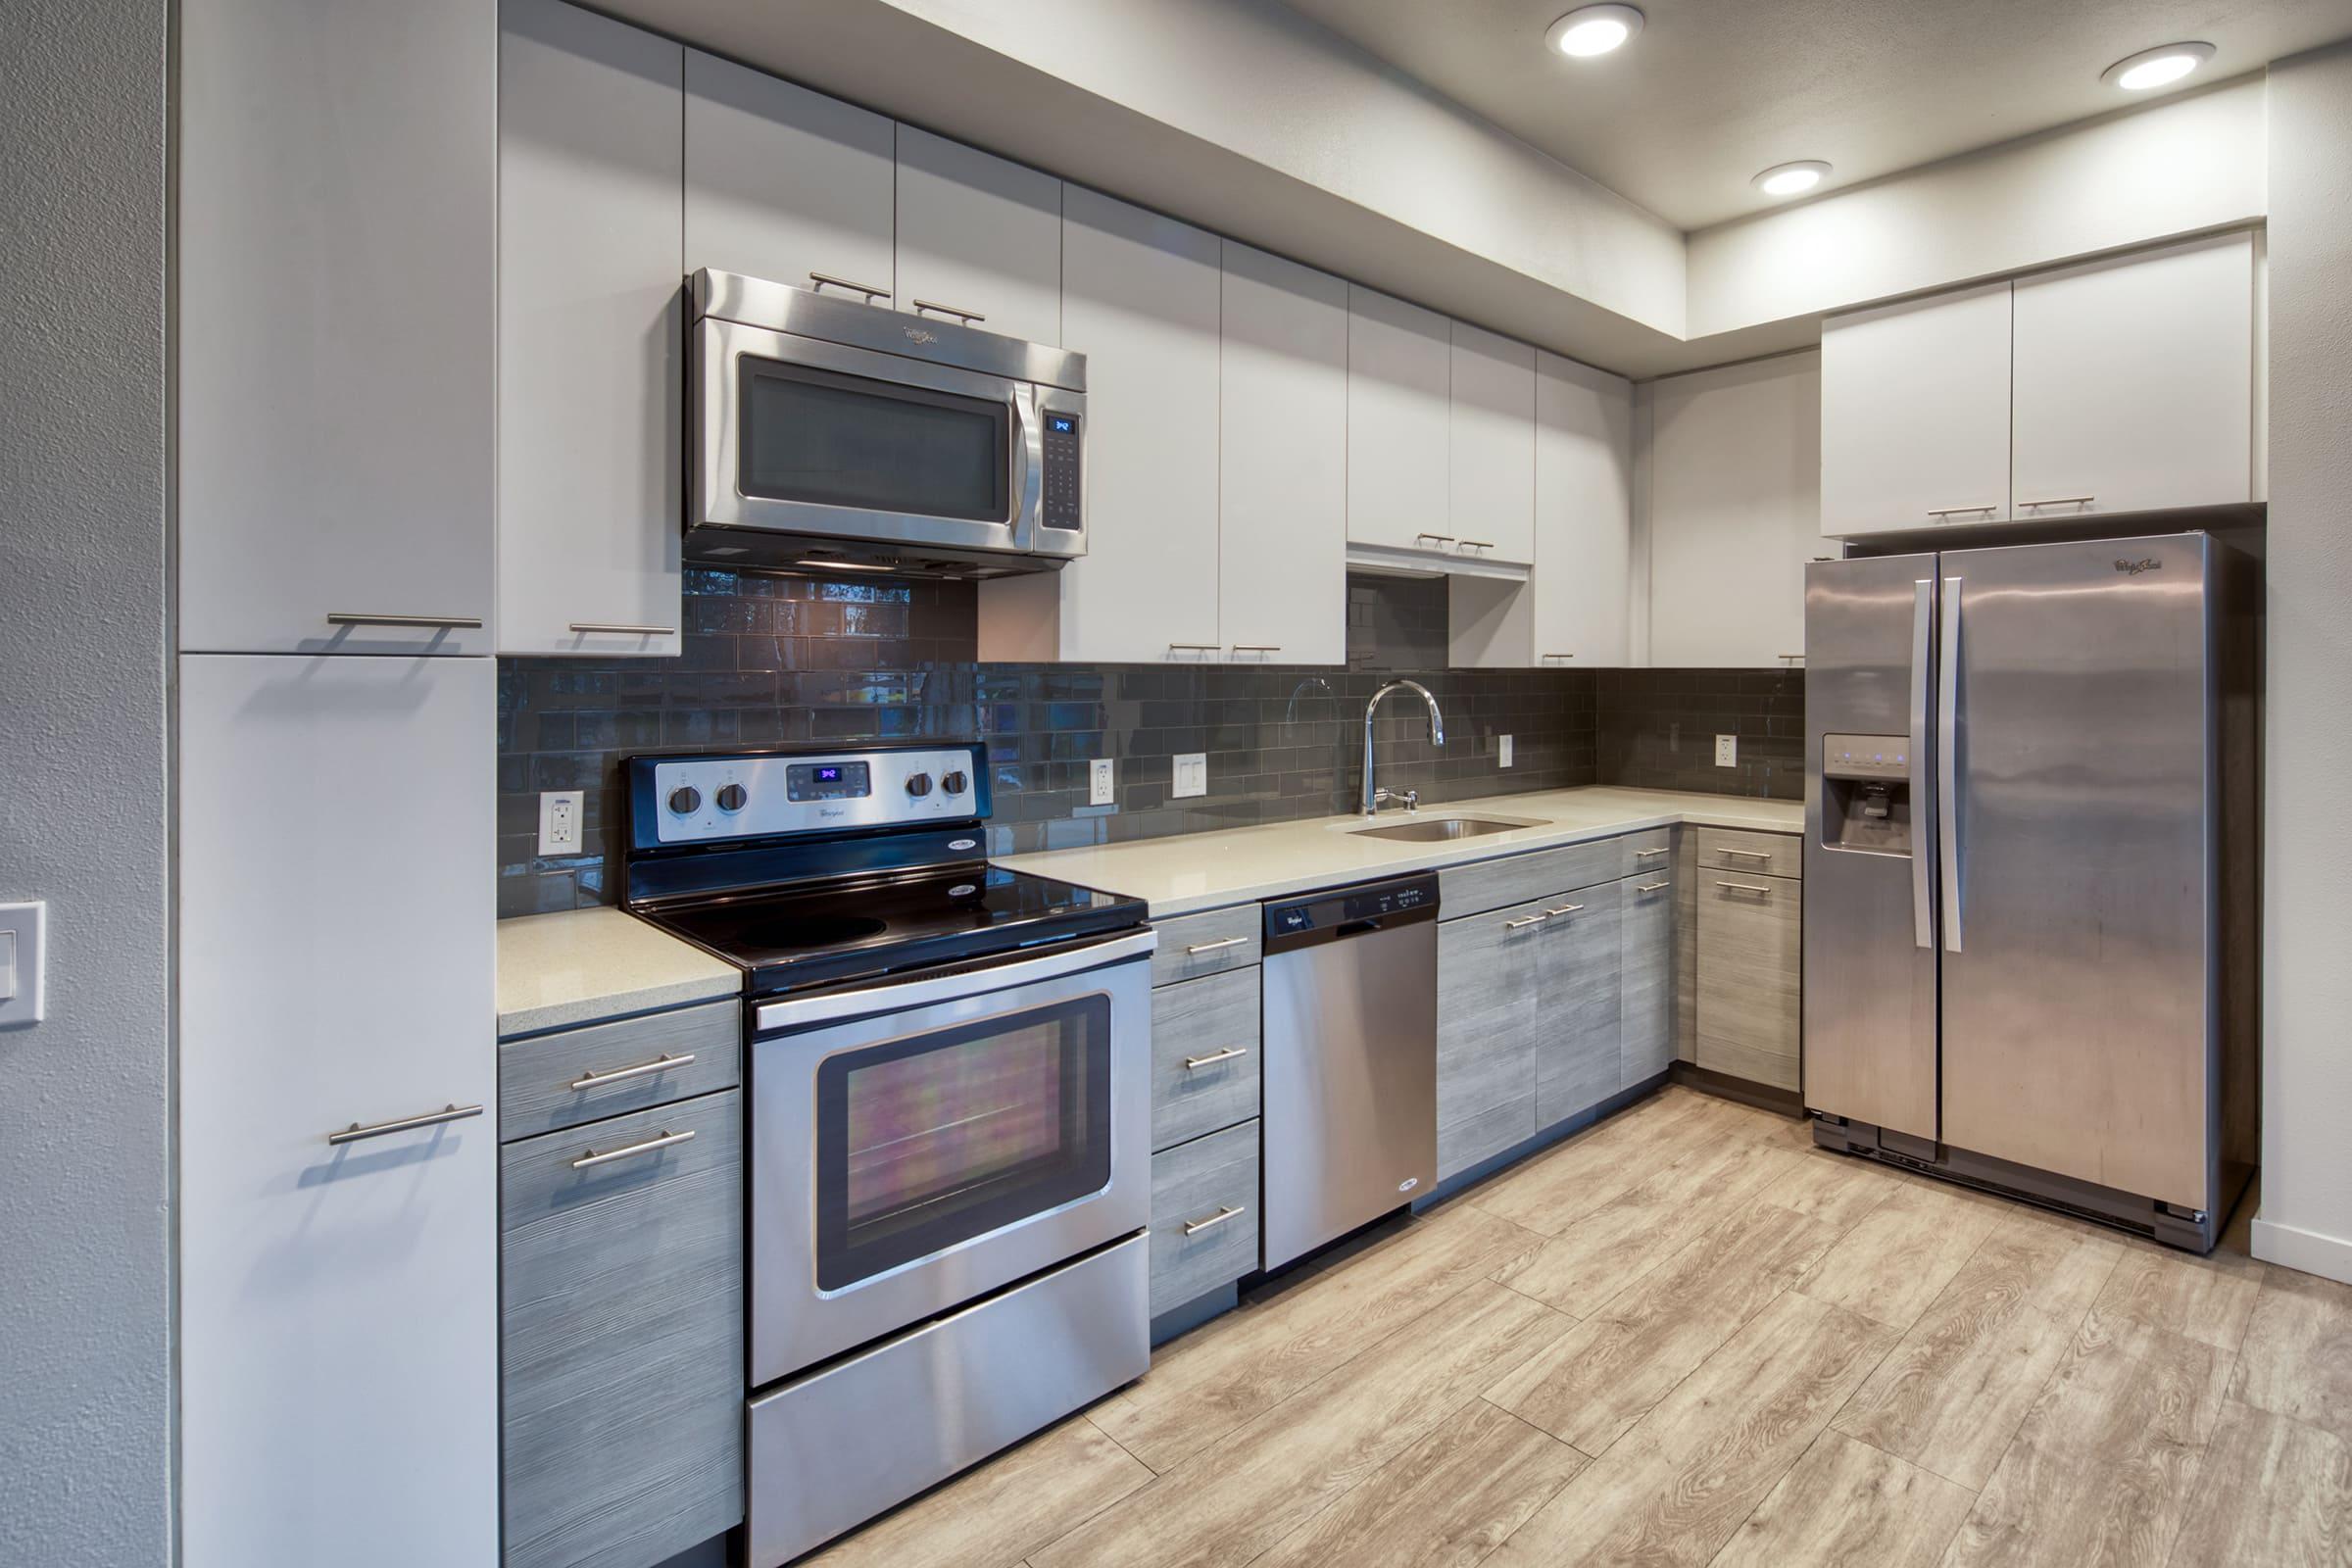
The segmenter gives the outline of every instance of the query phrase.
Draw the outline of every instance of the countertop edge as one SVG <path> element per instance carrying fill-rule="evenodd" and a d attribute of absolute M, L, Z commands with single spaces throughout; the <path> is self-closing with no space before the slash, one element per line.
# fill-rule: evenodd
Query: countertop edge
<path fill-rule="evenodd" d="M 740 970 L 612 906 L 510 918 L 499 923 L 496 1033 L 500 1041 L 737 997 L 743 990 Z"/>

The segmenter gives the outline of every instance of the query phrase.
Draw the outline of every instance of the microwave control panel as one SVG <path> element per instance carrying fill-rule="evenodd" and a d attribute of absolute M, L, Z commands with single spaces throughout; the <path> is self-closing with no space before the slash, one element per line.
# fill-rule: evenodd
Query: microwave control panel
<path fill-rule="evenodd" d="M 1081 415 L 1050 410 L 1042 415 L 1043 482 L 1042 524 L 1047 527 L 1070 531 L 1081 529 Z"/>

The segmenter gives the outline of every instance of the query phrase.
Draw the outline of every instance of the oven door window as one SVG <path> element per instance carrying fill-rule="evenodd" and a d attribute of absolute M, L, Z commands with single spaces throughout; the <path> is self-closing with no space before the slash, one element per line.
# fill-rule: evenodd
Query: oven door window
<path fill-rule="evenodd" d="M 739 487 L 745 497 L 914 515 L 1006 522 L 1011 514 L 1007 497 L 1012 416 L 1007 403 L 958 396 L 745 355 L 740 356 Z"/>
<path fill-rule="evenodd" d="M 1110 1181 L 1110 1015 L 1108 998 L 1097 994 L 833 1055 L 819 1065 L 816 1085 L 817 1287 L 832 1292 L 1102 1190 Z"/>

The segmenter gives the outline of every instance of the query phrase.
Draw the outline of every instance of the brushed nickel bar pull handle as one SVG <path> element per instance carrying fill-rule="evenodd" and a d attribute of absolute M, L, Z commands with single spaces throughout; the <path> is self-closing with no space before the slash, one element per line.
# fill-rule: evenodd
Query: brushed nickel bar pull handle
<path fill-rule="evenodd" d="M 1468 539 L 1456 539 L 1457 549 L 1488 549 L 1494 548 L 1494 542 Z"/>
<path fill-rule="evenodd" d="M 676 1133 L 663 1132 L 653 1138 L 637 1144 L 601 1152 L 590 1150 L 583 1156 L 570 1161 L 571 1168 L 576 1170 L 589 1168 L 612 1161 L 656 1151 L 692 1140 L 697 1135 L 693 1129 Z"/>
<path fill-rule="evenodd" d="M 569 1084 L 576 1092 L 661 1072 L 693 1063 L 696 1059 L 695 1054 L 674 1054 L 665 1053 L 656 1059 L 610 1071 L 590 1071 Z"/>
<path fill-rule="evenodd" d="M 480 1104 L 462 1106 L 452 1103 L 441 1110 L 365 1126 L 355 1122 L 346 1129 L 327 1135 L 326 1143 L 337 1146 L 406 1131 L 439 1125 L 482 1115 L 486 1107 Z"/>
<path fill-rule="evenodd" d="M 1201 1056 L 1188 1056 L 1184 1058 L 1184 1066 L 1188 1071 L 1245 1056 L 1250 1054 L 1250 1048 L 1229 1048 Z"/>
<path fill-rule="evenodd" d="M 2036 500 L 2021 501 L 2017 503 L 2020 507 L 2033 509 L 2063 505 L 2086 505 L 2095 500 L 2095 495 L 2066 496 Z"/>
<path fill-rule="evenodd" d="M 1170 642 L 1167 646 L 1172 651 L 1220 652 L 1223 645 L 1186 642 Z"/>
<path fill-rule="evenodd" d="M 1456 537 L 1429 532 L 1422 532 L 1414 535 L 1414 542 L 1417 547 L 1422 540 L 1431 540 L 1443 544 L 1451 544 L 1456 542 Z"/>
<path fill-rule="evenodd" d="M 1508 930 L 1515 930 L 1542 923 L 1550 916 L 1546 913 L 1541 913 L 1516 920 L 1503 921 L 1503 929 Z"/>
<path fill-rule="evenodd" d="M 1253 645 L 1234 644 L 1233 649 L 1235 653 L 1253 652 L 1269 653 L 1281 651 L 1282 645 Z"/>
<path fill-rule="evenodd" d="M 1774 656 L 1784 662 L 1802 662 L 1807 657 L 1801 652 L 1795 653 L 1784 653 Z"/>
<path fill-rule="evenodd" d="M 1671 881 L 1660 881 L 1644 884 L 1638 884 L 1635 891 L 1641 894 L 1645 894 L 1666 889 L 1672 886 Z"/>
<path fill-rule="evenodd" d="M 1752 858 L 1767 862 L 1774 857 L 1770 853 L 1724 847 L 1718 847 L 1718 854 L 1725 856 L 1734 856 Z"/>
<path fill-rule="evenodd" d="M 1583 911 L 1587 906 L 1582 905 L 1570 905 L 1556 908 L 1546 909 L 1544 913 L 1545 917 L 1563 916 Z"/>
<path fill-rule="evenodd" d="M 1952 507 L 1926 510 L 1926 514 L 1932 516 L 1940 516 L 1993 513 L 1999 510 L 1998 504 L 1980 506 Z"/>
<path fill-rule="evenodd" d="M 1182 1227 L 1184 1235 L 1189 1237 L 1226 1222 L 1246 1212 L 1246 1205 L 1222 1205 L 1216 1214 L 1200 1219 L 1184 1221 Z"/>
<path fill-rule="evenodd" d="M 1248 944 L 1250 938 L 1246 936 L 1236 936 L 1188 946 L 1185 951 L 1188 956 L 1196 956 L 1206 953 Z"/>
<path fill-rule="evenodd" d="M 378 626 L 446 629 L 478 629 L 484 625 L 483 617 L 338 612 L 333 612 L 324 616 L 328 624 L 348 626 Z"/>
<path fill-rule="evenodd" d="M 836 275 L 810 270 L 808 275 L 816 287 L 811 291 L 821 293 L 822 287 L 830 285 L 863 294 L 869 302 L 874 299 L 889 299 L 893 297 L 891 291 Z"/>
<path fill-rule="evenodd" d="M 1542 656 L 1544 660 L 1572 660 L 1577 656 L 1573 653 L 1547 653 Z"/>
<path fill-rule="evenodd" d="M 644 624 L 594 622 L 569 622 L 568 629 L 575 633 L 595 633 L 624 635 L 657 636 L 676 635 L 677 627 Z"/>
<path fill-rule="evenodd" d="M 916 298 L 910 301 L 916 313 L 936 312 L 942 315 L 957 317 L 967 324 L 986 320 L 986 317 L 980 313 L 968 311 L 941 303 Z"/>
<path fill-rule="evenodd" d="M 1636 852 L 1636 858 L 1671 854 L 1671 846 L 1640 850 Z"/>
<path fill-rule="evenodd" d="M 1769 896 L 1773 890 L 1767 886 L 1740 883 L 1718 880 L 1716 885 L 1721 888 Z"/>

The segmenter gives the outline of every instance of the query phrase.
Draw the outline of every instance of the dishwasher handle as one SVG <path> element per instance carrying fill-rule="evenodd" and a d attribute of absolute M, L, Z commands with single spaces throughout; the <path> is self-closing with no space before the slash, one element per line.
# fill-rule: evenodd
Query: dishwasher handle
<path fill-rule="evenodd" d="M 1268 956 L 1438 919 L 1439 882 L 1434 874 L 1355 885 L 1268 903 L 1263 906 L 1264 953 Z"/>

